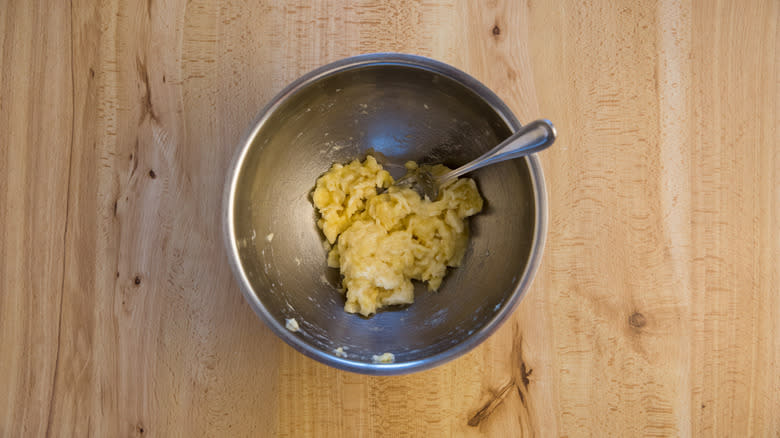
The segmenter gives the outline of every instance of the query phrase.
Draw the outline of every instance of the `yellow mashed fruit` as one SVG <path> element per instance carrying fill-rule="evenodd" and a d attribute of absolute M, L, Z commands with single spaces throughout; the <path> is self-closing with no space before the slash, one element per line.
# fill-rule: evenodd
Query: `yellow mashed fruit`
<path fill-rule="evenodd" d="M 346 165 L 336 164 L 318 179 L 312 196 L 314 204 L 321 214 L 318 224 L 329 244 L 328 266 L 340 269 L 346 291 L 345 311 L 369 316 L 384 306 L 413 303 L 413 280 L 425 282 L 430 290 L 435 291 L 440 285 L 448 267 L 458 267 L 466 250 L 468 241 L 467 218 L 481 211 L 483 202 L 473 179 L 462 178 L 441 187 L 439 198 L 434 201 L 423 199 L 411 188 L 393 186 L 394 179 L 371 155 L 362 162 L 355 160 Z M 430 169 L 434 175 L 444 173 L 450 169 L 437 164 Z M 410 161 L 406 166 L 410 170 L 418 166 Z"/>

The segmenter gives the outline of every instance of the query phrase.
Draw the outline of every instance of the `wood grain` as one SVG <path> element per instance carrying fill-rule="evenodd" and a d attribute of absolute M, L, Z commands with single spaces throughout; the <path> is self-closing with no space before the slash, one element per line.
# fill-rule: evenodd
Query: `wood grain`
<path fill-rule="evenodd" d="M 379 1 L 247 2 L 231 0 L 95 1 L 47 2 L 0 0 L 0 436 L 780 436 L 780 147 L 778 140 L 780 5 L 776 0 L 658 1 Z M 287 83 L 314 67 L 346 56 L 377 51 L 399 51 L 434 57 L 469 72 L 497 92 L 522 120 L 548 116 L 559 127 L 560 141 L 542 156 L 550 200 L 550 229 L 543 264 L 531 290 L 510 321 L 481 346 L 462 358 L 432 370 L 403 377 L 369 377 L 336 371 L 304 357 L 275 338 L 243 301 L 226 263 L 219 226 L 222 184 L 233 148 L 260 107 Z"/>

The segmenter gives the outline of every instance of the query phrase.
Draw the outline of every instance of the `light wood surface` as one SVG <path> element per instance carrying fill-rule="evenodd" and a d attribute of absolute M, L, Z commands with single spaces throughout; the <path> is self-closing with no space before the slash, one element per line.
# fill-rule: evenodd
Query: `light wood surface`
<path fill-rule="evenodd" d="M 350 0 L 281 2 L 224 0 L 54 1 L 0 0 L 0 436 L 67 436 L 367 436 L 780 436 L 780 190 L 778 1 L 576 1 L 572 0 L 371 2 Z M 222 186 L 230 157 L 241 135 L 264 103 L 289 82 L 314 67 L 352 54 L 395 51 L 431 56 L 464 70 L 494 89 L 523 121 L 543 116 L 555 121 L 561 137 L 542 157 L 550 198 L 550 228 L 543 264 L 531 290 L 509 322 L 472 353 L 435 369 L 407 376 L 380 378 L 339 372 L 306 358 L 275 338 L 243 301 L 226 262 L 219 225 Z"/>

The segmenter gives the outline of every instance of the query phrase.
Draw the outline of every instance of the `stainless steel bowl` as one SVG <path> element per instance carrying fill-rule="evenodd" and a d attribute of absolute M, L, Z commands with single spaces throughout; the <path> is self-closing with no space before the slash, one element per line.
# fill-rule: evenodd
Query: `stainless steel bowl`
<path fill-rule="evenodd" d="M 310 195 L 317 178 L 335 162 L 347 162 L 373 151 L 397 178 L 405 161 L 440 162 L 454 168 L 486 152 L 521 126 L 505 104 L 490 90 L 470 76 L 446 64 L 418 56 L 395 54 L 372 54 L 345 59 L 310 72 L 284 89 L 262 110 L 240 145 L 228 174 L 224 204 L 224 232 L 229 260 L 244 294 L 251 307 L 276 334 L 300 352 L 326 364 L 349 371 L 383 375 L 407 373 L 429 368 L 460 356 L 487 338 L 511 313 L 525 293 L 540 262 L 546 231 L 546 195 L 542 171 L 535 156 L 509 161 L 477 171 L 473 175 L 486 202 L 483 212 L 471 219 L 471 243 L 461 267 L 450 270 L 438 292 L 428 292 L 424 286 L 416 285 L 415 303 L 404 308 L 383 311 L 369 318 L 343 312 L 344 296 L 338 291 L 339 271 L 328 267 Z M 373 364 L 372 356 L 388 352 L 396 355 L 393 364 Z M 298 333 L 285 329 L 285 320 L 294 317 L 301 327 Z M 336 348 L 343 348 L 347 358 L 335 356 Z"/>

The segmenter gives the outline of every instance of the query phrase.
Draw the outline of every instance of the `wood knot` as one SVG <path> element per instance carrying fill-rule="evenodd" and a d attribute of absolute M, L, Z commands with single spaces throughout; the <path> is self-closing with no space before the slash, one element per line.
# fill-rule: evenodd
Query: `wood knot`
<path fill-rule="evenodd" d="M 494 26 L 492 29 L 492 33 L 494 36 L 498 36 L 501 34 L 501 30 L 498 25 L 494 25 Z"/>
<path fill-rule="evenodd" d="M 628 319 L 629 325 L 635 328 L 641 328 L 645 326 L 647 322 L 646 317 L 642 314 L 638 312 L 634 312 L 636 313 L 631 314 Z"/>
<path fill-rule="evenodd" d="M 531 368 L 527 368 L 525 362 L 522 362 L 521 365 L 520 369 L 521 373 L 521 379 L 523 386 L 523 387 L 527 389 L 529 384 L 530 384 L 530 380 L 529 378 L 532 374 L 533 373 L 533 369 Z"/>
<path fill-rule="evenodd" d="M 157 178 L 156 177 L 156 174 L 154 170 L 152 169 L 150 169 L 149 173 L 149 177 L 153 179 Z"/>
<path fill-rule="evenodd" d="M 136 276 L 134 279 L 134 284 L 137 286 L 141 284 L 141 280 L 140 276 Z"/>

